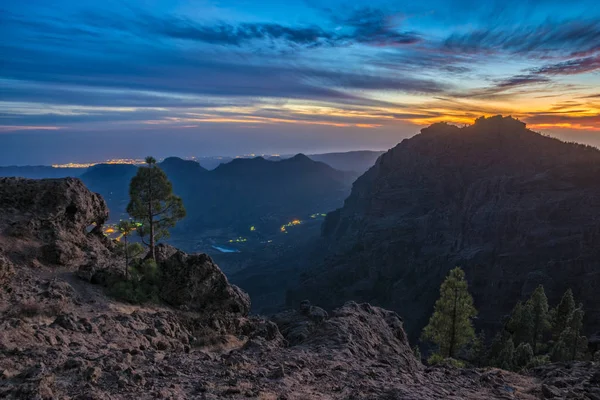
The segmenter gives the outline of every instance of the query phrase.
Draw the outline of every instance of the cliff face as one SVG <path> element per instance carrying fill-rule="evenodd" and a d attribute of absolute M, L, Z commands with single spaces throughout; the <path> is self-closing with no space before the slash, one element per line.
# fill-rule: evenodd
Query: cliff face
<path fill-rule="evenodd" d="M 480 119 L 472 126 L 461 128 L 444 124 L 435 124 L 401 143 L 380 157 L 377 164 L 356 181 L 344 207 L 328 214 L 322 231 L 330 247 L 330 255 L 324 263 L 306 275 L 310 276 L 298 291 L 301 297 L 309 297 L 322 305 L 333 306 L 346 299 L 366 301 L 394 309 L 404 316 L 409 332 L 415 336 L 426 323 L 438 294 L 438 288 L 448 270 L 458 265 L 464 268 L 479 311 L 479 322 L 484 328 L 496 323 L 515 305 L 517 300 L 526 296 L 540 283 L 544 285 L 551 301 L 556 301 L 566 288 L 571 287 L 577 299 L 583 302 L 587 312 L 587 325 L 591 331 L 600 328 L 600 302 L 596 293 L 600 283 L 600 152 L 594 148 L 561 142 L 530 131 L 518 120 L 499 117 Z"/>

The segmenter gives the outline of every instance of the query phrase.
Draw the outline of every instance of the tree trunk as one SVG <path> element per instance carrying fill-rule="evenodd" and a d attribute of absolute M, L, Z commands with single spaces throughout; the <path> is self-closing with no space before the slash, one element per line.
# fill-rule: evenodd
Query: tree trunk
<path fill-rule="evenodd" d="M 454 350 L 456 337 L 455 332 L 456 328 L 457 308 L 457 293 L 458 291 L 455 287 L 454 292 L 454 303 L 452 320 L 451 329 L 451 334 L 449 348 L 449 357 L 453 357 Z"/>
<path fill-rule="evenodd" d="M 151 256 L 154 261 L 156 261 L 155 246 L 155 239 L 154 226 L 154 222 L 152 218 L 151 217 L 150 224 L 150 248 Z"/>
<path fill-rule="evenodd" d="M 155 246 L 155 239 L 154 218 L 152 206 L 153 202 L 152 189 L 152 174 L 149 180 L 148 190 L 149 194 L 148 210 L 148 214 L 150 229 L 150 240 L 149 244 L 150 248 L 150 253 L 152 258 L 156 263 Z"/>
<path fill-rule="evenodd" d="M 129 263 L 128 244 L 128 239 L 127 235 L 124 235 L 125 249 L 125 261 L 126 259 L 125 267 L 125 279 L 127 282 L 128 278 L 128 267 Z"/>

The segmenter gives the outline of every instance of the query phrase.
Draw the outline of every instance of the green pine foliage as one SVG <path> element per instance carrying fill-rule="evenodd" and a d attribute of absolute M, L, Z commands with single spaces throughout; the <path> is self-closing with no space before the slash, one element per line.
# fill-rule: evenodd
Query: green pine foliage
<path fill-rule="evenodd" d="M 563 295 L 559 304 L 553 311 L 552 326 L 552 335 L 554 341 L 558 341 L 561 335 L 568 325 L 569 321 L 572 317 L 575 310 L 575 302 L 572 291 L 573 290 L 569 289 Z"/>
<path fill-rule="evenodd" d="M 581 304 L 579 307 L 573 311 L 568 321 L 558 340 L 554 345 L 551 352 L 551 357 L 552 361 L 571 361 L 585 358 L 587 350 L 587 338 L 581 335 L 580 333 L 583 327 L 583 322 L 584 312 Z"/>
<path fill-rule="evenodd" d="M 582 304 L 575 308 L 575 301 L 571 289 L 566 291 L 558 305 L 553 309 L 549 311 L 548 302 L 543 288 L 540 284 L 525 303 L 519 301 L 507 319 L 502 331 L 495 336 L 491 344 L 489 354 L 490 365 L 505 369 L 518 371 L 527 368 L 534 368 L 551 362 L 580 360 L 592 358 L 587 349 L 587 338 L 582 334 L 584 313 Z"/>
<path fill-rule="evenodd" d="M 119 300 L 133 304 L 156 303 L 160 302 L 158 294 L 160 271 L 158 265 L 152 260 L 143 261 L 139 260 L 132 265 L 129 269 L 130 280 L 119 280 L 112 283 L 108 290 L 109 294 Z"/>
<path fill-rule="evenodd" d="M 146 166 L 139 168 L 137 174 L 132 179 L 130 185 L 130 202 L 127 207 L 127 211 L 131 217 L 142 224 L 137 230 L 142 239 L 148 236 L 148 243 L 144 242 L 149 248 L 151 256 L 155 261 L 155 246 L 157 241 L 169 235 L 168 229 L 174 227 L 177 222 L 186 216 L 186 212 L 181 198 L 173 194 L 172 185 L 167 176 L 158 166 L 155 159 L 151 157 L 146 157 Z"/>
<path fill-rule="evenodd" d="M 518 345 L 522 343 L 532 343 L 533 331 L 534 326 L 533 323 L 533 315 L 532 308 L 530 303 L 524 304 L 520 301 L 519 301 L 513 310 L 507 324 L 506 329 L 511 332 L 514 344 Z"/>
<path fill-rule="evenodd" d="M 485 344 L 485 335 L 484 331 L 480 331 L 478 335 L 472 340 L 468 353 L 468 361 L 472 364 L 477 367 L 482 367 L 488 364 L 488 357 L 487 350 Z"/>
<path fill-rule="evenodd" d="M 530 344 L 522 342 L 517 346 L 515 350 L 513 363 L 517 370 L 522 369 L 530 365 L 534 357 L 533 350 Z"/>
<path fill-rule="evenodd" d="M 512 337 L 508 337 L 502 344 L 502 348 L 494 362 L 495 366 L 507 370 L 513 370 L 515 366 L 515 347 L 513 342 Z"/>
<path fill-rule="evenodd" d="M 545 335 L 550 330 L 550 321 L 548 301 L 544 289 L 542 285 L 539 285 L 532 294 L 525 306 L 531 309 L 532 327 L 532 334 L 531 339 L 529 342 L 532 346 L 534 354 L 538 354 L 538 350 L 543 343 Z"/>
<path fill-rule="evenodd" d="M 436 344 L 439 349 L 439 355 L 443 358 L 454 358 L 459 351 L 468 343 L 473 339 L 475 335 L 472 320 L 475 316 L 477 312 L 473 304 L 473 300 L 468 291 L 468 287 L 463 270 L 458 267 L 452 270 L 442 284 L 440 290 L 440 298 L 436 301 L 433 314 L 430 319 L 428 324 L 423 331 L 423 338 Z"/>
<path fill-rule="evenodd" d="M 463 368 L 465 365 L 465 363 L 459 360 L 452 358 L 447 358 L 437 353 L 433 353 L 427 360 L 427 365 L 444 365 L 453 367 L 458 368 Z"/>

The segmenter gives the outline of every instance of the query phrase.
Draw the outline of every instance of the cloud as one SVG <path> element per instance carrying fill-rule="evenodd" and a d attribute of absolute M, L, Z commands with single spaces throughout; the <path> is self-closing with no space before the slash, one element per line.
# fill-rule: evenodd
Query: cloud
<path fill-rule="evenodd" d="M 499 81 L 494 87 L 498 90 L 506 90 L 511 89 L 516 87 L 533 85 L 550 82 L 549 78 L 539 76 L 531 75 L 517 75 L 507 79 Z"/>
<path fill-rule="evenodd" d="M 342 35 L 340 39 L 346 39 L 362 43 L 374 44 L 380 46 L 389 46 L 415 44 L 423 40 L 419 33 L 412 31 L 398 31 L 394 22 L 394 16 L 382 10 L 369 7 L 365 7 L 354 10 L 347 18 L 332 13 L 333 21 L 343 26 L 348 27 L 353 29 L 352 34 Z"/>
<path fill-rule="evenodd" d="M 569 127 L 575 129 L 600 130 L 600 114 L 576 115 L 570 115 L 551 113 L 542 112 L 538 113 L 534 113 L 526 118 L 526 123 L 541 127 L 562 127 L 566 128 Z"/>
<path fill-rule="evenodd" d="M 452 95 L 458 98 L 469 98 L 474 97 L 483 99 L 487 99 L 511 97 L 515 95 L 517 91 L 524 92 L 528 87 L 552 83 L 551 79 L 547 77 L 530 74 L 522 74 L 507 78 L 493 81 L 491 86 L 473 89 L 472 90 L 452 92 Z"/>
<path fill-rule="evenodd" d="M 417 71 L 422 72 L 439 71 L 455 75 L 464 74 L 473 71 L 474 65 L 480 62 L 475 56 L 461 54 L 440 52 L 438 48 L 423 44 L 417 47 L 404 48 L 400 51 L 390 52 L 384 49 L 369 61 L 374 65 L 394 71 L 401 71 L 412 72 Z"/>
<path fill-rule="evenodd" d="M 298 45 L 316 46 L 322 44 L 332 43 L 335 39 L 335 35 L 315 26 L 304 27 L 300 26 L 292 27 L 274 23 L 243 23 L 234 25 L 222 22 L 215 25 L 204 25 L 186 18 L 172 16 L 156 17 L 143 13 L 135 23 L 138 28 L 143 28 L 144 33 L 148 32 L 175 39 L 181 39 L 204 42 L 214 44 L 239 46 L 255 40 L 279 40 Z"/>
<path fill-rule="evenodd" d="M 579 55 L 600 50 L 600 20 L 584 20 L 579 19 L 561 22 L 549 21 L 542 24 L 533 26 L 521 26 L 510 29 L 502 26 L 497 28 L 476 30 L 465 33 L 453 33 L 443 43 L 443 48 L 451 51 L 476 53 L 481 52 L 507 52 L 517 54 L 527 54 L 540 56 L 553 55 Z"/>
<path fill-rule="evenodd" d="M 103 103 L 116 106 L 205 107 L 218 98 L 246 98 L 295 99 L 379 106 L 392 104 L 366 97 L 359 92 L 366 90 L 386 90 L 407 93 L 441 93 L 448 89 L 448 85 L 429 79 L 413 77 L 409 74 L 378 73 L 374 71 L 361 72 L 347 69 L 344 65 L 324 66 L 318 63 L 298 62 L 293 56 L 274 58 L 260 54 L 207 50 L 200 55 L 194 51 L 181 52 L 178 47 L 164 47 L 153 44 L 141 44 L 123 51 L 92 52 L 86 44 L 75 43 L 70 47 L 29 48 L 10 45 L 0 46 L 0 51 L 5 57 L 2 68 L 2 77 L 9 82 L 3 100 L 11 101 L 46 101 L 50 103 L 91 105 Z M 27 87 L 23 82 L 39 83 L 46 86 Z"/>
<path fill-rule="evenodd" d="M 83 18 L 84 23 L 97 29 L 116 30 L 144 38 L 150 35 L 164 38 L 185 40 L 210 44 L 240 47 L 255 41 L 276 41 L 295 46 L 313 47 L 328 46 L 346 46 L 357 43 L 378 46 L 394 46 L 415 44 L 423 40 L 418 33 L 410 31 L 398 31 L 391 22 L 391 17 L 381 10 L 372 8 L 363 8 L 356 11 L 346 18 L 332 18 L 336 24 L 341 25 L 342 31 L 325 29 L 315 25 L 305 26 L 301 25 L 289 26 L 277 23 L 236 23 L 220 22 L 209 24 L 202 23 L 185 17 L 173 15 L 163 15 L 159 16 L 138 10 L 133 10 L 133 14 L 129 16 L 92 13 L 85 14 Z"/>
<path fill-rule="evenodd" d="M 575 59 L 553 64 L 549 64 L 532 70 L 533 73 L 551 75 L 573 75 L 591 72 L 600 69 L 600 55 L 597 56 Z"/>

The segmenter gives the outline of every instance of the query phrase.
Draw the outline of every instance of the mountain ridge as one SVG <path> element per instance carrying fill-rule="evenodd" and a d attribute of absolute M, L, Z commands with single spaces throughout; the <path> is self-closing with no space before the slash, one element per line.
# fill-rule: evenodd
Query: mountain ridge
<path fill-rule="evenodd" d="M 414 338 L 427 321 L 440 283 L 448 270 L 458 265 L 464 268 L 480 312 L 479 325 L 491 330 L 514 305 L 519 298 L 524 298 L 539 284 L 544 284 L 551 300 L 555 301 L 570 286 L 589 312 L 586 322 L 589 330 L 599 330 L 600 303 L 595 300 L 594 290 L 600 283 L 597 260 L 600 255 L 600 151 L 590 146 L 566 143 L 528 130 L 523 123 L 512 118 L 496 116 L 477 120 L 474 125 L 462 128 L 444 124 L 435 124 L 410 139 L 406 139 L 380 157 L 375 165 L 354 182 L 352 191 L 342 208 L 328 214 L 322 227 L 323 236 L 329 247 L 328 256 L 318 265 L 305 273 L 308 277 L 289 296 L 288 301 L 297 301 L 301 296 L 331 307 L 347 297 L 394 309 L 406 317 L 408 333 Z"/>

